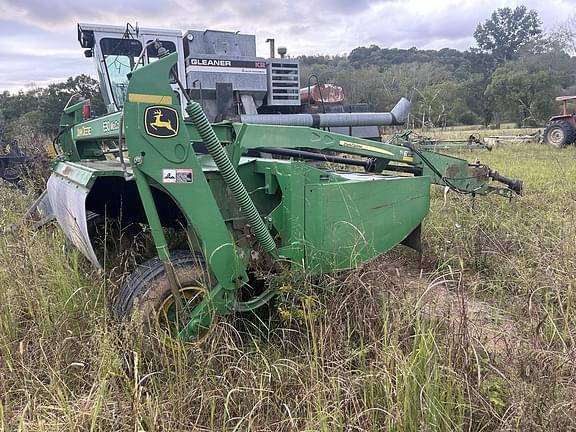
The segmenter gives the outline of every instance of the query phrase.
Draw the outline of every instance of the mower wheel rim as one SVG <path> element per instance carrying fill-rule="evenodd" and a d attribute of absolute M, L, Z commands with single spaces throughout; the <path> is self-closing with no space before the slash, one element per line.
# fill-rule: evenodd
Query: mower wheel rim
<path fill-rule="evenodd" d="M 164 300 L 158 309 L 156 316 L 156 322 L 157 328 L 161 330 L 162 334 L 164 340 L 175 342 L 179 340 L 177 336 L 181 330 L 176 323 L 176 303 L 171 293 Z M 205 288 L 201 286 L 188 286 L 180 289 L 179 291 L 185 311 L 190 312 L 203 300 L 209 296 L 209 291 Z M 207 338 L 213 326 L 211 325 L 192 340 L 181 341 L 187 344 L 198 344 Z"/>

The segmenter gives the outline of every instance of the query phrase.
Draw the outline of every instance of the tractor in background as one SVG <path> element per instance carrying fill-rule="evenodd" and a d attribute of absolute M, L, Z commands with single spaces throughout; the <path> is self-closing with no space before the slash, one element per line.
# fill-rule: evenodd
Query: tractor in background
<path fill-rule="evenodd" d="M 545 143 L 553 145 L 557 147 L 562 147 L 576 142 L 576 113 L 569 113 L 567 105 L 569 101 L 576 100 L 576 96 L 562 96 L 556 97 L 556 101 L 562 102 L 562 114 L 551 117 L 544 133 L 543 139 Z"/>

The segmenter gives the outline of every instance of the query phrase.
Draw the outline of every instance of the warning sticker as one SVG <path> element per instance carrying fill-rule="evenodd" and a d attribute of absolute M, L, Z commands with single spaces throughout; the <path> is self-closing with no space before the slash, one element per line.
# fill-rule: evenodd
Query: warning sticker
<path fill-rule="evenodd" d="M 162 169 L 162 183 L 193 183 L 193 169 Z"/>
<path fill-rule="evenodd" d="M 413 161 L 413 156 L 411 152 L 409 151 L 404 151 L 402 160 L 404 161 L 411 162 Z"/>

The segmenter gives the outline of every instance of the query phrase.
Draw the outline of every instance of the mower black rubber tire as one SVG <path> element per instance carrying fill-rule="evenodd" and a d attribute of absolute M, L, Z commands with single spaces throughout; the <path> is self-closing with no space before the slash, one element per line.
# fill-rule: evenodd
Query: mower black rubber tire
<path fill-rule="evenodd" d="M 0 174 L 0 178 L 10 183 L 16 184 L 20 179 L 21 173 L 21 169 L 18 168 L 20 167 L 14 166 L 7 166 Z"/>
<path fill-rule="evenodd" d="M 551 145 L 558 147 L 563 147 L 570 144 L 574 143 L 576 140 L 576 131 L 569 122 L 561 120 L 551 122 L 546 128 L 544 132 L 544 142 Z"/>
<path fill-rule="evenodd" d="M 145 324 L 147 324 L 154 313 L 171 294 L 170 286 L 163 263 L 157 256 L 141 264 L 127 277 L 120 290 L 116 307 L 116 312 L 120 318 L 130 319 L 137 307 Z M 182 287 L 195 286 L 201 286 L 205 282 L 206 276 L 206 268 L 204 260 L 201 254 L 192 252 L 188 250 L 179 250 L 170 252 L 172 264 Z"/>

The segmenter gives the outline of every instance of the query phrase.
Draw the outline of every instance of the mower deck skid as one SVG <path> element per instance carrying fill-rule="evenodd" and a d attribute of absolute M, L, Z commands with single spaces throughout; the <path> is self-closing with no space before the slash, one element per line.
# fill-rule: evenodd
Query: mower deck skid
<path fill-rule="evenodd" d="M 91 244 L 87 225 L 86 202 L 86 198 L 89 190 L 64 179 L 58 175 L 52 174 L 48 181 L 47 186 L 48 195 L 53 214 L 66 236 L 92 263 L 96 267 L 102 269 Z"/>
<path fill-rule="evenodd" d="M 124 176 L 120 164 L 114 161 L 93 161 L 91 162 L 60 162 L 55 165 L 47 184 L 47 193 L 52 213 L 68 239 L 86 256 L 95 267 L 102 268 L 97 258 L 90 240 L 86 204 L 86 200 L 91 189 L 98 177 L 107 176 Z"/>
<path fill-rule="evenodd" d="M 320 183 L 307 185 L 305 196 L 305 216 L 306 260 L 309 271 L 326 272 L 336 270 L 354 268 L 399 244 L 414 230 L 419 226 L 427 212 L 429 204 L 429 186 L 427 180 L 416 177 L 388 177 L 343 173 L 341 181 L 325 184 Z"/>

